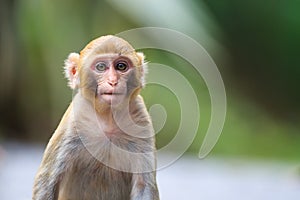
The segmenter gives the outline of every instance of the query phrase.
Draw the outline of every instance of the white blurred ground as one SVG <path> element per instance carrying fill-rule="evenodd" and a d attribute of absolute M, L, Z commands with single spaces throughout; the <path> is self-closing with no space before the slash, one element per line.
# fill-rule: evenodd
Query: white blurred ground
<path fill-rule="evenodd" d="M 157 175 L 160 194 L 162 200 L 224 200 L 300 200 L 300 176 L 296 174 L 298 165 L 290 163 L 246 161 L 246 160 L 218 158 L 212 157 L 202 160 L 198 160 L 196 156 L 185 156 L 170 166 L 159 171 Z M 31 191 L 33 179 L 41 159 L 43 150 L 42 146 L 25 145 L 18 143 L 7 143 L 1 145 L 0 154 L 0 200 L 31 200 Z"/>

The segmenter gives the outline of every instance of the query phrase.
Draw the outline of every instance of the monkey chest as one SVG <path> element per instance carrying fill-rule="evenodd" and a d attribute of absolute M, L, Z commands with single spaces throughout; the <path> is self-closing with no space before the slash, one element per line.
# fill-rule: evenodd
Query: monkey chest
<path fill-rule="evenodd" d="M 130 199 L 131 188 L 132 182 L 132 174 L 121 172 L 102 165 L 94 165 L 92 166 L 76 166 L 72 169 L 66 173 L 64 177 L 59 185 L 59 200 L 119 200 L 123 200 Z"/>

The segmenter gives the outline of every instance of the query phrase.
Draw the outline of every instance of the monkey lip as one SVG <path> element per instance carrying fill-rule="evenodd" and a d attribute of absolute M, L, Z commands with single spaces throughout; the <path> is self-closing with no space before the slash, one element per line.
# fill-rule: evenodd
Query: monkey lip
<path fill-rule="evenodd" d="M 105 92 L 101 93 L 101 95 L 122 95 L 122 93 L 108 92 Z"/>

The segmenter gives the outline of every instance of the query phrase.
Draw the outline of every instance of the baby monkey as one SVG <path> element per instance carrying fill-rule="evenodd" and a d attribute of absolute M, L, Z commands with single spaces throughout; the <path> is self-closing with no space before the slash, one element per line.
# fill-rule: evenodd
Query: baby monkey
<path fill-rule="evenodd" d="M 70 87 L 76 92 L 72 101 L 47 146 L 40 166 L 34 181 L 33 194 L 33 200 L 141 200 L 158 200 L 159 196 L 156 182 L 155 137 L 151 120 L 142 98 L 139 94 L 145 83 L 144 79 L 146 68 L 143 54 L 135 51 L 129 43 L 118 37 L 109 35 L 100 37 L 90 42 L 80 53 L 71 53 L 65 62 L 65 74 L 68 79 Z"/>

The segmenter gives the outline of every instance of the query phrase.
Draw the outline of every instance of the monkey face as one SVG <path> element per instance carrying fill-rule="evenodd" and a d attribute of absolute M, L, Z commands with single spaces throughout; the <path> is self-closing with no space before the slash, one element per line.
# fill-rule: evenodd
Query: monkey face
<path fill-rule="evenodd" d="M 121 56 L 117 54 L 102 54 L 101 56 L 97 57 L 91 65 L 89 70 L 92 70 L 94 79 L 95 79 L 94 83 L 96 84 L 96 100 L 98 100 L 102 103 L 105 103 L 111 105 L 117 105 L 123 102 L 127 98 L 131 96 L 134 91 L 139 85 L 136 77 L 135 68 L 132 62 L 129 58 L 125 56 Z"/>

